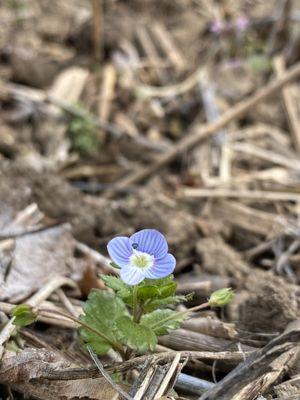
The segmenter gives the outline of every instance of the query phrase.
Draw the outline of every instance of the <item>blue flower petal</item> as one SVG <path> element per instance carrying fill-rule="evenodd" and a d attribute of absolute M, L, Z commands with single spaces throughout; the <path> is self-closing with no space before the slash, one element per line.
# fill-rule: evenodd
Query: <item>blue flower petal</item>
<path fill-rule="evenodd" d="M 136 285 L 140 283 L 145 277 L 145 273 L 139 268 L 134 267 L 130 266 L 125 266 L 120 272 L 121 279 L 127 284 L 130 285 Z"/>
<path fill-rule="evenodd" d="M 168 246 L 167 242 L 165 238 L 161 233 L 156 230 L 152 229 L 145 229 L 133 234 L 130 238 L 130 242 L 133 248 L 139 251 L 148 253 L 152 255 L 156 258 L 162 258 L 167 254 L 168 250 Z"/>
<path fill-rule="evenodd" d="M 145 270 L 145 276 L 150 279 L 157 279 L 165 277 L 169 275 L 174 271 L 176 264 L 176 260 L 174 256 L 169 253 L 164 256 L 164 257 L 160 259 L 156 259 L 154 265 L 150 268 L 147 270 Z"/>
<path fill-rule="evenodd" d="M 118 266 L 122 268 L 128 265 L 130 256 L 132 255 L 133 251 L 133 250 L 128 237 L 124 237 L 120 236 L 113 239 L 108 242 L 107 249 L 109 254 L 111 258 Z"/>

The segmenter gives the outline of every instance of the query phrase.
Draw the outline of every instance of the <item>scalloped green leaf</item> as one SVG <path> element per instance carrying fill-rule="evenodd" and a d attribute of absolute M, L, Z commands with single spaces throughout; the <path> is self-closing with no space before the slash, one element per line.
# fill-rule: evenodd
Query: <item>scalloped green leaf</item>
<path fill-rule="evenodd" d="M 143 353 L 149 350 L 154 350 L 157 343 L 157 338 L 154 332 L 148 327 L 144 325 L 138 324 L 133 322 L 130 317 L 124 316 L 117 319 L 116 324 L 118 339 L 125 345 L 133 349 Z"/>
<path fill-rule="evenodd" d="M 129 314 L 123 301 L 113 293 L 106 291 L 95 289 L 93 289 L 89 295 L 84 307 L 84 314 L 80 315 L 80 320 L 95 330 L 104 335 L 104 337 L 101 337 L 95 333 L 83 327 L 79 330 L 81 338 L 86 344 L 89 344 L 98 355 L 106 354 L 111 347 L 111 342 L 117 341 L 115 333 L 115 323 L 118 318 L 122 316 L 128 316 Z"/>
<path fill-rule="evenodd" d="M 138 299 L 141 300 L 145 301 L 146 300 L 155 298 L 159 295 L 159 291 L 157 287 L 156 286 L 148 285 L 146 286 L 138 287 L 137 294 Z"/>
<path fill-rule="evenodd" d="M 146 279 L 143 281 L 143 285 L 154 285 L 158 287 L 164 286 L 172 282 L 173 282 L 174 278 L 175 277 L 171 274 L 166 277 L 158 279 Z"/>
<path fill-rule="evenodd" d="M 102 279 L 106 286 L 114 290 L 120 298 L 121 297 L 127 304 L 130 299 L 132 295 L 132 289 L 121 280 L 121 278 L 115 276 L 109 275 L 101 275 L 101 279 Z"/>
<path fill-rule="evenodd" d="M 148 303 L 143 305 L 143 311 L 149 313 L 157 309 L 164 308 L 170 305 L 178 304 L 183 302 L 188 301 L 193 297 L 193 293 L 188 295 L 184 295 L 172 296 L 164 298 L 158 299 L 154 299 Z"/>
<path fill-rule="evenodd" d="M 167 283 L 159 287 L 159 297 L 161 298 L 165 298 L 169 297 L 174 296 L 177 288 L 177 283 L 173 281 L 174 282 Z"/>
<path fill-rule="evenodd" d="M 141 319 L 141 325 L 146 326 L 155 332 L 155 334 L 159 336 L 167 334 L 170 330 L 178 329 L 183 321 L 188 315 L 178 315 L 178 312 L 167 309 L 163 310 L 156 310 L 148 314 L 143 315 Z"/>

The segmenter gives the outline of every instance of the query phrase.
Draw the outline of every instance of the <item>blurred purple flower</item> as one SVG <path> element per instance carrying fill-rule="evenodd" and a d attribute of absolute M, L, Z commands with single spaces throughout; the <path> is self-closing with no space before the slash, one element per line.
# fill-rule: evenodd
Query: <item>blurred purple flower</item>
<path fill-rule="evenodd" d="M 112 260 L 121 268 L 120 275 L 122 279 L 126 284 L 133 285 L 137 285 L 146 278 L 153 279 L 157 279 L 165 277 L 173 272 L 176 264 L 176 258 L 168 252 L 168 246 L 165 238 L 159 231 L 152 229 L 144 229 L 132 235 L 130 238 L 121 236 L 113 239 L 107 245 L 108 252 Z"/>
<path fill-rule="evenodd" d="M 234 33 L 234 31 L 241 33 L 245 31 L 249 26 L 250 22 L 248 17 L 242 14 L 235 19 L 236 20 L 230 21 L 219 19 L 214 20 L 210 24 L 210 31 L 215 34 L 215 35 L 220 36 L 223 34 Z"/>
<path fill-rule="evenodd" d="M 210 31 L 215 34 L 217 35 L 221 35 L 226 29 L 227 28 L 226 24 L 223 20 L 217 19 L 212 22 L 210 26 Z"/>
<path fill-rule="evenodd" d="M 249 24 L 249 20 L 245 15 L 241 15 L 236 19 L 235 24 L 236 30 L 239 32 L 243 32 L 248 28 Z"/>

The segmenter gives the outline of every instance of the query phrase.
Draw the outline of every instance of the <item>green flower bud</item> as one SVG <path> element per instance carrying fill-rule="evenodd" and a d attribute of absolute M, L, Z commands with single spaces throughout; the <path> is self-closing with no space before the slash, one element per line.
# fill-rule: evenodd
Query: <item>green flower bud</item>
<path fill-rule="evenodd" d="M 37 317 L 37 313 L 30 305 L 26 304 L 21 304 L 15 307 L 14 307 L 11 313 L 12 316 L 15 317 L 14 321 L 14 325 L 19 326 L 26 326 L 31 324 L 36 321 Z"/>
<path fill-rule="evenodd" d="M 222 288 L 212 293 L 210 297 L 208 302 L 211 307 L 221 307 L 226 305 L 233 299 L 235 295 L 232 289 L 230 288 Z"/>

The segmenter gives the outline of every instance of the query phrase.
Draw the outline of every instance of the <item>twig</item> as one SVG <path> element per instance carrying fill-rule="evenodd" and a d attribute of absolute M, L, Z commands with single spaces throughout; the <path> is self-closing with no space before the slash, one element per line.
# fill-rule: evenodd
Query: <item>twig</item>
<path fill-rule="evenodd" d="M 257 378 L 261 377 L 270 371 L 270 364 L 276 359 L 282 355 L 285 354 L 295 348 L 300 338 L 300 331 L 295 330 L 291 332 L 281 335 L 270 342 L 263 348 L 253 353 L 246 361 L 239 365 L 233 370 L 210 390 L 203 395 L 197 400 L 216 400 L 214 399 L 230 400 L 251 382 L 255 381 Z"/>
<path fill-rule="evenodd" d="M 201 198 L 240 198 L 253 199 L 265 202 L 266 201 L 289 201 L 300 202 L 300 194 L 287 192 L 276 192 L 257 190 L 241 190 L 219 189 L 197 189 L 190 188 L 182 190 L 182 196 L 188 198 L 194 199 Z"/>
<path fill-rule="evenodd" d="M 257 146 L 253 145 L 249 143 L 234 143 L 229 146 L 235 151 L 242 152 L 251 156 L 260 158 L 267 161 L 277 164 L 289 169 L 293 170 L 300 171 L 300 163 L 299 159 L 295 158 L 288 158 L 269 150 L 263 149 Z"/>
<path fill-rule="evenodd" d="M 80 317 L 79 316 L 79 314 L 76 309 L 65 294 L 63 290 L 60 288 L 55 292 L 58 294 L 59 298 L 67 310 L 72 315 L 76 318 Z"/>
<path fill-rule="evenodd" d="M 102 57 L 103 53 L 103 31 L 104 33 L 103 24 L 104 20 L 103 15 L 103 1 L 101 0 L 92 0 L 92 5 L 93 11 L 92 16 L 93 32 L 92 30 L 93 35 L 94 51 L 96 61 L 100 61 Z"/>
<path fill-rule="evenodd" d="M 300 131 L 298 114 L 297 109 L 297 100 L 292 98 L 291 87 L 287 86 L 282 89 L 282 95 L 284 106 L 286 111 L 287 117 L 291 132 L 295 148 L 300 153 Z M 282 76 L 285 70 L 285 61 L 282 55 L 274 58 L 274 66 L 276 73 L 278 77 Z"/>
<path fill-rule="evenodd" d="M 145 367 L 147 369 L 144 371 L 142 370 L 139 376 L 138 381 L 134 383 L 132 387 L 133 391 L 135 388 L 135 384 L 139 384 L 139 386 L 134 395 L 134 400 L 142 400 L 145 393 L 148 387 L 151 382 L 152 378 L 155 373 L 155 368 L 157 360 L 156 361 L 153 357 L 150 361 L 150 359 L 146 360 L 148 361 Z M 142 382 L 139 382 L 141 378 Z"/>
<path fill-rule="evenodd" d="M 82 253 L 87 255 L 97 263 L 104 266 L 110 273 L 117 274 L 117 270 L 111 266 L 111 260 L 107 257 L 104 256 L 100 253 L 89 247 L 85 244 L 77 241 L 75 241 L 75 245 L 77 250 L 78 250 Z"/>
<path fill-rule="evenodd" d="M 164 25 L 160 23 L 156 23 L 152 28 L 152 30 L 156 37 L 160 46 L 164 51 L 166 55 L 167 56 L 174 66 L 176 68 L 180 71 L 184 69 L 186 65 L 185 59 L 173 42 L 173 41 L 169 34 Z"/>
<path fill-rule="evenodd" d="M 101 362 L 96 355 L 90 346 L 87 346 L 89 353 L 95 364 L 103 376 L 110 384 L 121 396 L 127 400 L 134 400 L 131 396 L 126 393 L 120 386 L 116 384 L 104 368 Z"/>
<path fill-rule="evenodd" d="M 203 71 L 203 67 L 202 66 L 199 68 L 185 80 L 177 84 L 169 86 L 159 87 L 150 86 L 146 85 L 142 85 L 138 86 L 137 90 L 142 96 L 149 97 L 172 97 L 177 96 L 186 92 L 193 88 L 199 81 L 202 75 Z"/>
<path fill-rule="evenodd" d="M 300 63 L 297 63 L 280 77 L 272 81 L 252 95 L 238 103 L 233 107 L 218 118 L 218 120 L 213 123 L 208 124 L 202 127 L 196 126 L 189 135 L 184 136 L 180 141 L 154 162 L 120 181 L 119 187 L 125 187 L 140 182 L 149 177 L 174 160 L 178 156 L 195 147 L 205 140 L 211 137 L 230 122 L 235 119 L 240 118 L 246 114 L 249 110 L 276 93 L 279 90 L 287 84 L 296 79 L 300 76 Z M 197 75 L 197 82 L 199 78 L 199 75 Z"/>
<path fill-rule="evenodd" d="M 179 363 L 181 358 L 180 354 L 175 354 L 171 366 L 170 366 L 168 371 L 164 378 L 164 379 L 155 396 L 154 399 L 160 399 L 165 393 L 168 387 L 170 381 L 173 375 L 174 374 Z"/>
<path fill-rule="evenodd" d="M 147 30 L 145 26 L 139 26 L 137 29 L 136 34 L 139 41 L 145 53 L 146 54 L 150 64 L 153 68 L 157 77 L 162 81 L 165 80 L 166 76 L 165 71 L 157 66 L 156 60 L 160 59 L 159 58 L 159 57 L 156 47 L 155 47 L 150 35 Z"/>
<path fill-rule="evenodd" d="M 200 395 L 204 392 L 211 389 L 214 387 L 214 383 L 188 375 L 182 372 L 179 376 L 175 385 L 175 389 L 176 388 L 183 392 L 187 394 Z"/>
<path fill-rule="evenodd" d="M 112 64 L 107 64 L 103 70 L 102 87 L 101 89 L 99 102 L 98 111 L 99 116 L 102 121 L 106 122 L 109 118 L 112 100 L 113 100 L 117 75 L 116 70 Z"/>
<path fill-rule="evenodd" d="M 244 360 L 243 354 L 239 351 L 199 351 L 181 351 L 179 352 L 173 351 L 166 352 L 149 355 L 143 355 L 112 366 L 105 366 L 106 370 L 113 373 L 120 372 L 124 372 L 141 367 L 147 360 L 151 359 L 163 362 L 172 361 L 175 353 L 180 354 L 181 359 L 189 358 L 191 360 L 215 360 L 226 361 L 232 363 L 239 363 Z M 72 368 L 54 371 L 49 372 L 46 378 L 50 380 L 70 380 L 90 378 L 94 378 L 98 376 L 98 369 L 94 367 L 90 367 L 86 368 Z M 247 351 L 246 355 L 248 356 L 252 353 Z"/>
<path fill-rule="evenodd" d="M 276 270 L 279 274 L 288 262 L 291 255 L 296 251 L 297 251 L 300 246 L 300 239 L 295 239 L 291 244 L 286 251 L 281 254 L 276 264 Z"/>
<path fill-rule="evenodd" d="M 38 307 L 39 304 L 49 297 L 51 293 L 61 286 L 65 285 L 69 285 L 72 287 L 77 287 L 77 285 L 71 280 L 67 278 L 61 277 L 55 277 L 51 280 L 28 300 L 27 303 L 33 307 Z M 14 318 L 13 316 L 8 322 L 0 334 L 0 361 L 4 350 L 4 344 L 8 341 L 10 337 L 13 333 L 17 327 L 13 324 Z"/>
<path fill-rule="evenodd" d="M 213 337 L 208 335 L 203 334 L 190 331 L 181 328 L 173 331 L 171 331 L 168 335 L 159 337 L 159 343 L 163 345 L 179 351 L 180 350 L 186 350 L 209 351 L 215 351 L 213 352 L 223 351 L 224 349 L 237 348 L 237 342 L 225 339 Z M 248 346 L 244 346 L 246 352 L 251 351 L 255 348 Z"/>
<path fill-rule="evenodd" d="M 64 277 L 59 277 L 55 277 L 51 280 L 25 303 L 31 305 L 32 307 L 36 307 L 45 300 L 55 291 L 59 288 L 63 286 L 67 285 L 73 288 L 78 288 L 77 284 L 72 280 L 68 278 Z"/>
<path fill-rule="evenodd" d="M 270 55 L 279 50 L 288 42 L 289 36 L 289 24 L 290 16 L 292 5 L 292 0 L 282 0 L 278 2 L 280 8 L 274 23 L 269 40 L 267 47 L 267 55 L 271 56 Z"/>

